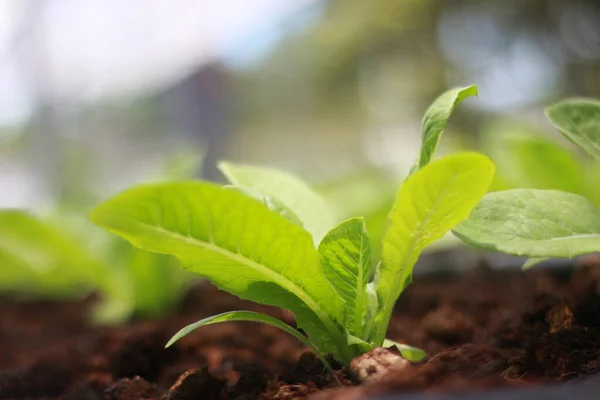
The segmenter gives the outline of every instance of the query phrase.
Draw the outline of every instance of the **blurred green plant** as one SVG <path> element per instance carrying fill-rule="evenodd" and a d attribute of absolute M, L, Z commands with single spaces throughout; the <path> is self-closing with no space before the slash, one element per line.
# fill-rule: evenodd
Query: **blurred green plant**
<path fill-rule="evenodd" d="M 600 204 L 600 198 L 597 188 L 597 176 L 594 172 L 598 170 L 598 162 L 582 156 L 564 144 L 552 139 L 528 125 L 518 122 L 503 119 L 489 124 L 483 132 L 480 149 L 492 159 L 497 167 L 496 181 L 492 191 L 522 188 L 539 189 L 553 189 L 577 194 L 585 197 L 596 204 Z"/>
<path fill-rule="evenodd" d="M 122 322 L 133 316 L 149 318 L 162 314 L 175 304 L 185 292 L 190 280 L 182 271 L 174 257 L 147 252 L 135 248 L 122 239 L 107 234 L 90 223 L 83 210 L 88 207 L 85 201 L 76 201 L 71 197 L 63 197 L 63 201 L 49 217 L 41 218 L 23 210 L 0 210 L 0 290 L 16 296 L 58 298 L 84 296 L 95 290 L 100 294 L 101 300 L 93 310 L 92 319 L 99 323 Z M 185 151 L 176 153 L 167 163 L 157 180 L 171 180 L 191 178 L 198 169 L 202 159 L 202 154 Z M 73 187 L 72 193 L 80 192 Z"/>

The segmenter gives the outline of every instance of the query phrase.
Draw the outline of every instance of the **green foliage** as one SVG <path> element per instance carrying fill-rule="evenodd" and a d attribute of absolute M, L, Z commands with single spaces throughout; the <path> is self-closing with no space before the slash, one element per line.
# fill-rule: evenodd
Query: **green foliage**
<path fill-rule="evenodd" d="M 405 344 L 401 344 L 391 340 L 385 338 L 383 345 L 386 348 L 390 348 L 394 347 L 399 350 L 404 358 L 410 361 L 415 362 L 419 362 L 426 357 L 426 353 L 422 350 L 415 347 L 409 346 Z"/>
<path fill-rule="evenodd" d="M 530 257 L 523 267 L 529 268 L 549 258 L 568 258 L 600 251 L 600 210 L 588 200 L 576 194 L 553 190 L 516 189 L 487 194 L 467 219 L 454 228 L 454 234 L 466 243 L 479 247 Z M 547 117 L 566 137 L 596 158 L 600 158 L 600 102 L 592 100 L 569 99 L 561 102 L 546 109 Z M 555 159 L 559 158 L 563 160 L 561 167 L 569 171 L 568 166 L 576 165 L 555 149 L 550 152 L 541 152 L 541 155 L 554 154 Z M 572 169 L 569 173 L 578 173 L 578 169 Z M 557 169 L 553 172 L 560 176 L 561 172 Z M 546 159 L 540 158 L 539 162 L 545 163 Z M 595 191 L 598 191 L 597 175 Z M 574 180 L 582 177 L 575 175 Z"/>
<path fill-rule="evenodd" d="M 471 210 L 486 192 L 493 177 L 494 167 L 490 160 L 478 153 L 462 153 L 445 157 L 428 165 L 409 177 L 400 188 L 389 218 L 389 227 L 383 239 L 382 264 L 377 272 L 375 285 L 380 306 L 375 319 L 376 330 L 375 337 L 378 342 L 383 341 L 387 325 L 391 316 L 393 305 L 404 289 L 411 281 L 413 267 L 424 248 L 428 245 L 444 236 L 455 225 L 468 216 Z"/>
<path fill-rule="evenodd" d="M 331 213 L 322 199 L 303 181 L 290 173 L 270 168 L 245 165 L 238 165 L 231 163 L 221 162 L 218 167 L 232 184 L 252 189 L 275 200 L 277 203 L 284 204 L 291 214 L 297 217 L 305 229 L 313 235 L 315 243 L 319 242 L 333 224 Z"/>
<path fill-rule="evenodd" d="M 403 180 L 390 176 L 377 168 L 369 168 L 356 171 L 333 180 L 320 184 L 316 189 L 334 213 L 334 220 L 342 221 L 361 214 L 368 228 L 370 241 L 372 265 L 380 259 L 380 243 L 387 227 L 387 216 L 394 202 L 397 186 Z"/>
<path fill-rule="evenodd" d="M 141 317 L 152 318 L 163 314 L 180 300 L 185 291 L 187 286 L 179 264 L 176 258 L 139 250 L 130 246 L 129 250 L 123 252 L 126 256 L 122 269 L 128 270 L 128 276 L 133 297 L 132 311 Z"/>
<path fill-rule="evenodd" d="M 271 210 L 279 214 L 291 222 L 299 226 L 303 227 L 302 221 L 285 205 L 278 200 L 267 195 L 255 189 L 249 187 L 236 185 L 232 185 L 228 187 L 230 187 L 241 192 L 246 195 L 253 198 L 261 203 Z"/>
<path fill-rule="evenodd" d="M 202 326 L 219 323 L 239 321 L 242 322 L 258 322 L 273 326 L 293 336 L 303 343 L 315 353 L 329 370 L 332 371 L 332 368 L 328 361 L 322 356 L 318 349 L 297 330 L 286 324 L 274 318 L 264 314 L 256 312 L 244 311 L 230 311 L 203 319 L 187 326 L 182 329 L 170 339 L 166 346 L 169 347 L 177 341 L 188 334 Z"/>
<path fill-rule="evenodd" d="M 487 190 L 493 176 L 494 166 L 488 158 L 475 153 L 462 153 L 430 162 L 436 150 L 446 120 L 455 104 L 474 90 L 470 87 L 436 101 L 437 106 L 429 109 L 424 135 L 435 138 L 424 140 L 428 147 L 422 159 L 422 167 L 409 177 L 401 187 L 388 218 L 389 225 L 383 240 L 383 260 L 373 269 L 371 244 L 363 218 L 351 218 L 335 226 L 325 204 L 306 183 L 293 175 L 267 168 L 220 163 L 220 169 L 234 186 L 223 186 L 201 181 L 141 185 L 130 189 L 98 205 L 90 217 L 96 224 L 124 238 L 139 249 L 176 256 L 188 270 L 208 279 L 220 288 L 241 298 L 290 310 L 295 315 L 297 327 L 307 334 L 308 340 L 290 327 L 261 314 L 238 311 L 202 320 L 183 329 L 171 340 L 170 344 L 197 328 L 210 323 L 238 320 L 248 320 L 268 323 L 311 343 L 311 348 L 319 354 L 331 352 L 340 362 L 347 363 L 355 356 L 386 343 L 385 336 L 393 305 L 410 281 L 414 265 L 425 247 L 443 237 L 457 223 L 464 219 Z M 422 358 L 423 352 L 409 346 L 397 344 L 406 357 L 414 360 Z"/>
<path fill-rule="evenodd" d="M 319 255 L 313 245 L 310 234 L 253 199 L 237 191 L 205 182 L 184 182 L 138 186 L 105 202 L 95 209 L 92 216 L 94 222 L 123 237 L 142 249 L 177 256 L 187 268 L 210 280 L 219 287 L 242 298 L 291 310 L 296 316 L 298 324 L 323 350 L 344 358 L 336 349 L 343 338 L 343 305 L 320 270 Z"/>
<path fill-rule="evenodd" d="M 447 91 L 437 98 L 426 111 L 422 121 L 422 144 L 419 159 L 417 163 L 419 168 L 421 168 L 429 163 L 437 150 L 443 132 L 446 126 L 448 120 L 455 107 L 462 101 L 468 97 L 478 95 L 478 87 L 473 85 L 462 88 L 455 88 Z"/>
<path fill-rule="evenodd" d="M 232 188 L 201 181 L 143 185 L 135 187 L 108 200 L 97 207 L 91 215 L 95 223 L 126 239 L 140 249 L 177 256 L 186 268 L 210 280 L 220 288 L 238 296 L 261 304 L 278 306 L 294 312 L 298 326 L 322 352 L 331 352 L 341 361 L 346 363 L 361 352 L 382 344 L 393 304 L 404 288 L 419 254 L 426 245 L 441 237 L 457 222 L 464 218 L 485 192 L 492 178 L 493 166 L 486 157 L 472 153 L 447 157 L 431 163 L 410 177 L 400 190 L 395 208 L 390 215 L 390 229 L 385 241 L 383 266 L 378 269 L 379 280 L 371 282 L 368 239 L 362 218 L 345 221 L 328 233 L 317 250 L 308 232 L 254 198 Z"/>
<path fill-rule="evenodd" d="M 72 282 L 77 282 L 80 286 L 89 284 L 89 273 L 97 268 L 97 264 L 84 253 L 78 245 L 56 227 L 44 224 L 36 217 L 21 210 L 0 210 L 0 263 L 2 267 L 0 271 L 0 288 L 3 290 L 33 293 L 43 293 L 48 296 L 57 296 L 72 295 L 84 288 L 75 288 Z"/>
<path fill-rule="evenodd" d="M 321 256 L 323 272 L 339 296 L 346 305 L 346 315 L 345 322 L 348 333 L 359 338 L 364 336 L 363 328 L 369 317 L 369 297 L 367 291 L 367 285 L 371 277 L 370 245 L 365 223 L 362 218 L 354 218 L 343 222 L 329 232 L 323 239 L 319 245 L 318 250 Z"/>
<path fill-rule="evenodd" d="M 0 290 L 20 295 L 50 297 L 70 297 L 83 295 L 92 290 L 98 290 L 104 299 L 93 311 L 93 319 L 97 322 L 107 323 L 122 321 L 130 317 L 132 313 L 147 317 L 158 315 L 178 300 L 185 282 L 173 258 L 141 251 L 132 247 L 121 239 L 113 239 L 105 249 L 107 253 L 98 255 L 70 232 L 21 210 L 0 210 L 0 262 L 3 266 L 0 275 Z"/>
<path fill-rule="evenodd" d="M 106 323 L 122 322 L 134 314 L 143 317 L 154 317 L 163 313 L 180 299 L 190 281 L 182 272 L 177 261 L 174 257 L 143 251 L 135 248 L 122 239 L 110 235 L 91 224 L 82 211 L 89 206 L 77 196 L 63 197 L 58 207 L 48 216 L 41 218 L 19 210 L 0 210 L 0 290 L 19 296 L 25 295 L 35 297 L 80 296 L 96 290 L 101 296 L 101 300 L 92 311 L 92 318 L 95 322 Z M 166 179 L 189 176 L 197 170 L 202 157 L 196 153 L 178 152 L 168 162 L 159 178 Z M 78 186 L 81 182 L 69 183 L 74 189 L 69 193 L 92 192 Z"/>
<path fill-rule="evenodd" d="M 349 218 L 355 215 L 362 215 L 369 229 L 372 255 L 372 260 L 377 261 L 381 258 L 380 244 L 388 226 L 388 213 L 394 202 L 397 185 L 402 179 L 389 176 L 382 171 L 372 168 L 354 173 L 340 180 L 320 186 L 319 191 L 329 202 L 337 213 L 337 220 Z M 431 161 L 439 146 L 443 132 L 452 113 L 458 104 L 468 97 L 477 95 L 478 91 L 477 86 L 471 86 L 450 89 L 438 97 L 428 108 L 422 120 L 421 135 L 422 147 L 418 160 L 411 170 L 411 174 Z M 428 248 L 432 250 L 453 246 L 459 241 L 450 235 Z"/>
<path fill-rule="evenodd" d="M 568 258 L 600 250 L 600 210 L 584 198 L 574 194 L 551 190 L 515 189 L 491 193 L 485 196 L 469 217 L 455 228 L 454 233 L 461 239 L 469 244 L 510 254 L 539 258 L 547 258 L 551 257 Z"/>
<path fill-rule="evenodd" d="M 497 175 L 510 189 L 523 188 L 560 190 L 578 194 L 585 196 L 591 189 L 585 175 L 586 164 L 571 151 L 562 144 L 543 136 L 532 129 L 519 124 L 504 123 L 495 125 L 487 131 L 484 148 L 485 152 L 494 162 L 497 168 Z"/>
<path fill-rule="evenodd" d="M 589 99 L 568 99 L 546 108 L 546 115 L 550 122 L 570 140 L 596 159 L 600 159 L 600 101 Z"/>

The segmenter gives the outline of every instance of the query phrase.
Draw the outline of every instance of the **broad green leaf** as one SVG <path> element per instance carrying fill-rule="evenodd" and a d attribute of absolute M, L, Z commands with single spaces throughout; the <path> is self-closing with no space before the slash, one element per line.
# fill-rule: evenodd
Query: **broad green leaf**
<path fill-rule="evenodd" d="M 389 339 L 385 339 L 383 345 L 384 348 L 396 347 L 400 352 L 403 357 L 408 360 L 415 363 L 419 362 L 428 355 L 422 350 L 418 348 L 404 344 L 399 343 Z"/>
<path fill-rule="evenodd" d="M 491 193 L 484 197 L 480 203 L 473 211 L 467 220 L 456 226 L 453 232 L 463 241 L 474 246 L 503 252 L 509 254 L 538 258 L 571 258 L 576 256 L 600 251 L 600 210 L 584 198 L 574 194 L 552 190 L 516 189 Z"/>
<path fill-rule="evenodd" d="M 230 311 L 200 320 L 185 327 L 175 334 L 164 347 L 169 347 L 182 338 L 200 327 L 212 324 L 227 322 L 258 322 L 273 326 L 293 336 L 310 348 L 326 367 L 330 372 L 334 372 L 331 366 L 319 349 L 297 330 L 277 319 L 261 313 L 248 311 Z"/>
<path fill-rule="evenodd" d="M 486 192 L 493 178 L 494 166 L 488 158 L 478 153 L 461 153 L 444 157 L 431 163 L 408 178 L 400 188 L 393 208 L 389 215 L 389 226 L 383 240 L 382 262 L 376 273 L 376 287 L 380 308 L 375 322 L 376 330 L 374 340 L 374 345 L 381 345 L 394 304 L 405 287 L 410 283 L 413 268 L 420 254 L 426 246 L 441 238 L 459 222 L 466 218 L 477 203 Z"/>
<path fill-rule="evenodd" d="M 478 90 L 477 86 L 469 86 L 461 88 L 455 88 L 447 91 L 438 97 L 430 106 L 426 111 L 422 120 L 422 145 L 418 163 L 418 168 L 422 168 L 430 162 L 434 156 L 437 149 L 443 132 L 450 116 L 456 106 L 467 97 L 478 95 Z"/>
<path fill-rule="evenodd" d="M 568 99 L 546 108 L 546 115 L 550 122 L 570 140 L 579 146 L 596 159 L 600 159 L 600 101 L 589 99 L 578 99 Z"/>
<path fill-rule="evenodd" d="M 264 304 L 277 306 L 290 310 L 295 314 L 298 326 L 306 331 L 309 337 L 324 352 L 334 352 L 342 362 L 349 361 L 343 352 L 345 339 L 343 333 L 344 305 L 323 274 L 318 253 L 308 233 L 253 199 L 237 191 L 206 182 L 199 182 L 141 185 L 126 191 L 99 205 L 90 216 L 95 223 L 128 240 L 135 246 L 145 250 L 174 255 L 190 270 L 210 280 L 220 288 L 241 298 Z"/>
<path fill-rule="evenodd" d="M 588 189 L 585 180 L 585 172 L 584 165 L 576 159 L 574 155 L 564 147 L 553 141 L 539 136 L 529 135 L 502 134 L 490 139 L 490 144 L 486 153 L 490 155 L 496 166 L 498 175 L 513 188 L 554 189 L 584 195 Z"/>
<path fill-rule="evenodd" d="M 313 235 L 315 243 L 318 243 L 334 224 L 332 216 L 325 203 L 305 182 L 296 176 L 286 172 L 270 168 L 221 162 L 219 168 L 229 181 L 233 184 L 249 187 L 281 202 L 301 221 L 304 228 Z"/>
<path fill-rule="evenodd" d="M 549 258 L 530 258 L 523 264 L 522 269 L 525 270 L 532 268 L 532 267 L 541 263 L 545 261 L 551 259 Z"/>
<path fill-rule="evenodd" d="M 302 223 L 298 217 L 289 209 L 285 205 L 279 201 L 255 189 L 249 187 L 237 185 L 230 185 L 225 187 L 237 190 L 246 195 L 253 198 L 271 210 L 279 214 L 291 222 L 297 225 L 302 227 Z"/>
<path fill-rule="evenodd" d="M 321 257 L 324 273 L 335 290 L 346 304 L 346 326 L 350 334 L 361 338 L 363 334 L 363 319 L 367 317 L 368 303 L 367 285 L 371 276 L 370 245 L 365 224 L 363 218 L 352 218 L 341 223 L 327 234 L 321 242 L 318 249 Z"/>

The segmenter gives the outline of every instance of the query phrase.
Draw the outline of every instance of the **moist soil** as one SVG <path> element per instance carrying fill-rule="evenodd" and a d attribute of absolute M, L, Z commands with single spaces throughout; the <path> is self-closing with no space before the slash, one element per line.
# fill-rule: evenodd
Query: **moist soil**
<path fill-rule="evenodd" d="M 229 323 L 203 327 L 164 350 L 166 341 L 184 325 L 214 314 L 231 310 L 244 309 L 265 312 L 293 325 L 293 315 L 287 312 L 242 301 L 207 284 L 202 284 L 192 290 L 172 315 L 153 321 L 134 321 L 122 327 L 91 327 L 86 320 L 94 299 L 77 302 L 20 302 L 0 297 L 0 399 L 44 399 L 121 400 L 144 399 L 178 400 L 191 399 L 360 399 L 392 393 L 486 390 L 509 386 L 528 386 L 583 378 L 600 372 L 600 261 L 589 258 L 583 265 L 558 273 L 540 269 L 523 272 L 494 271 L 482 266 L 458 276 L 417 277 L 398 302 L 388 332 L 389 339 L 423 348 L 430 356 L 418 364 L 399 363 L 383 366 L 383 373 L 360 384 L 348 370 L 334 363 L 335 376 L 326 371 L 316 357 L 292 337 L 272 327 L 255 323 Z"/>

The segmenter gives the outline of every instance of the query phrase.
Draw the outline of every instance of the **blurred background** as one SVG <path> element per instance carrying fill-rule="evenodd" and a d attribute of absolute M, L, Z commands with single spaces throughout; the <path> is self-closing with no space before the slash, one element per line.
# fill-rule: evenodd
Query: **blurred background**
<path fill-rule="evenodd" d="M 332 198 L 349 198 L 340 181 L 366 184 L 367 201 L 389 195 L 385 189 L 380 197 L 375 183 L 398 179 L 414 161 L 420 142 L 420 119 L 429 102 L 449 87 L 478 84 L 480 97 L 467 100 L 452 117 L 442 148 L 479 148 L 483 132 L 498 129 L 498 121 L 509 121 L 558 136 L 544 120 L 543 106 L 568 95 L 600 97 L 600 3 L 596 0 L 355 0 L 194 0 L 0 0 L 0 206 L 50 211 L 58 204 L 90 204 L 134 183 L 157 178 L 168 165 L 204 155 L 204 163 L 195 173 L 208 179 L 221 180 L 214 163 L 220 159 L 282 167 L 306 177 Z"/>

